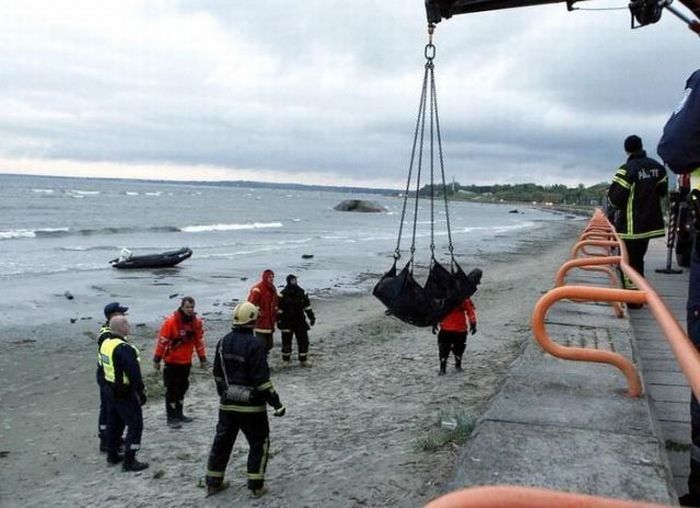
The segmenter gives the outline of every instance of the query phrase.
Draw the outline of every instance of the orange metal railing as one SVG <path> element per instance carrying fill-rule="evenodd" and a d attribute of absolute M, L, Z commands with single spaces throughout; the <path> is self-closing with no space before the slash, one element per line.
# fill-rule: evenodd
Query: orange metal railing
<path fill-rule="evenodd" d="M 627 379 L 629 396 L 638 397 L 642 392 L 641 382 L 635 366 L 631 361 L 618 353 L 590 348 L 562 346 L 553 341 L 546 331 L 545 318 L 550 307 L 561 300 L 610 302 L 618 318 L 625 315 L 620 302 L 646 304 L 659 325 L 695 395 L 700 398 L 700 355 L 666 305 L 648 282 L 629 265 L 625 246 L 610 223 L 600 210 L 596 211 L 571 252 L 572 259 L 563 264 L 556 273 L 555 282 L 556 287 L 548 292 L 537 302 L 532 315 L 532 326 L 535 339 L 544 350 L 557 357 L 577 361 L 587 361 L 611 364 L 621 370 Z M 594 270 L 606 273 L 612 287 L 602 287 L 571 285 L 565 283 L 567 273 L 574 268 Z M 616 265 L 635 286 L 637 290 L 620 289 L 614 269 Z"/>
<path fill-rule="evenodd" d="M 586 495 L 561 492 L 539 488 L 508 486 L 485 486 L 465 489 L 447 494 L 428 503 L 424 508 L 585 508 L 659 508 L 665 505 L 622 500 Z"/>

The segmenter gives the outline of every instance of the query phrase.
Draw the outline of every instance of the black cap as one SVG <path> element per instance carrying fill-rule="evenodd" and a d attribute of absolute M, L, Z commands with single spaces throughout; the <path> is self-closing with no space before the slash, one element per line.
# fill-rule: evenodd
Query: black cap
<path fill-rule="evenodd" d="M 286 280 L 287 284 L 290 284 L 292 279 L 296 280 L 297 278 L 297 276 L 293 274 L 289 274 L 288 276 L 287 274 Z"/>
<path fill-rule="evenodd" d="M 109 319 L 113 314 L 117 313 L 125 314 L 128 310 L 128 307 L 122 306 L 117 302 L 111 302 L 104 307 L 104 311 L 105 317 Z"/>
<path fill-rule="evenodd" d="M 636 135 L 630 135 L 625 139 L 624 144 L 624 148 L 626 152 L 630 153 L 634 153 L 638 151 L 642 150 L 643 147 L 641 138 Z"/>

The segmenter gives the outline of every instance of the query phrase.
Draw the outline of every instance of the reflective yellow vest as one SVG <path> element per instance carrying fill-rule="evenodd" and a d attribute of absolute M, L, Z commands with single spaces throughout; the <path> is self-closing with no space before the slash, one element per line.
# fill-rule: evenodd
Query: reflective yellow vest
<path fill-rule="evenodd" d="M 125 344 L 133 348 L 136 354 L 137 361 L 140 361 L 138 349 L 133 345 L 118 337 L 114 337 L 105 340 L 100 347 L 100 362 L 104 372 L 105 381 L 112 383 L 116 383 L 116 374 L 114 366 L 114 360 L 113 355 L 116 348 L 121 344 Z M 126 373 L 123 373 L 123 384 L 129 385 L 130 381 Z"/>
<path fill-rule="evenodd" d="M 700 190 L 700 168 L 696 168 L 693 172 L 690 173 L 690 186 L 691 190 L 696 189 Z"/>

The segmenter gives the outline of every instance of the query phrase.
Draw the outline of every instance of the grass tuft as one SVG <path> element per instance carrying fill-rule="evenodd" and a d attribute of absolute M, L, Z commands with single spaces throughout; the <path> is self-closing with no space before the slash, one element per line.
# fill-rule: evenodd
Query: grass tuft
<path fill-rule="evenodd" d="M 451 410 L 449 411 L 442 411 L 439 415 L 437 423 L 438 428 L 428 431 L 426 436 L 418 438 L 413 441 L 413 449 L 417 451 L 435 451 L 449 444 L 461 445 L 467 442 L 474 428 L 475 421 L 468 412 Z M 456 427 L 453 429 L 442 427 L 442 421 L 456 421 Z"/>

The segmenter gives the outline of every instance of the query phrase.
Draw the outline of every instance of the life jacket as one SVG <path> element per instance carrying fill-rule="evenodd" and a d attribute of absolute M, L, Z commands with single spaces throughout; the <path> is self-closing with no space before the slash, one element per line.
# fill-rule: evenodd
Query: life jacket
<path fill-rule="evenodd" d="M 451 311 L 443 320 L 440 324 L 440 329 L 445 331 L 454 332 L 466 332 L 469 328 L 470 323 L 476 324 L 477 320 L 476 311 L 471 299 L 467 298 L 461 305 Z"/>
<path fill-rule="evenodd" d="M 195 313 L 190 320 L 186 320 L 184 315 L 179 309 L 166 319 L 161 327 L 154 351 L 154 356 L 158 361 L 162 358 L 166 364 L 174 364 L 187 365 L 191 364 L 193 351 L 196 349 L 197 354 L 200 359 L 206 358 L 206 350 L 203 338 L 204 333 L 202 320 Z"/>
<path fill-rule="evenodd" d="M 277 319 L 278 303 L 279 298 L 276 291 L 275 287 L 267 284 L 263 279 L 251 288 L 247 300 L 257 306 L 260 311 L 260 314 L 256 322 L 254 331 L 265 333 L 273 333 L 275 329 L 275 324 Z"/>
<path fill-rule="evenodd" d="M 130 385 L 130 381 L 128 375 L 122 371 L 117 372 L 114 365 L 114 353 L 117 347 L 123 344 L 134 349 L 138 361 L 139 359 L 139 352 L 137 348 L 120 337 L 111 337 L 104 340 L 100 348 L 100 363 L 104 372 L 104 377 L 107 382 L 114 384 Z"/>

